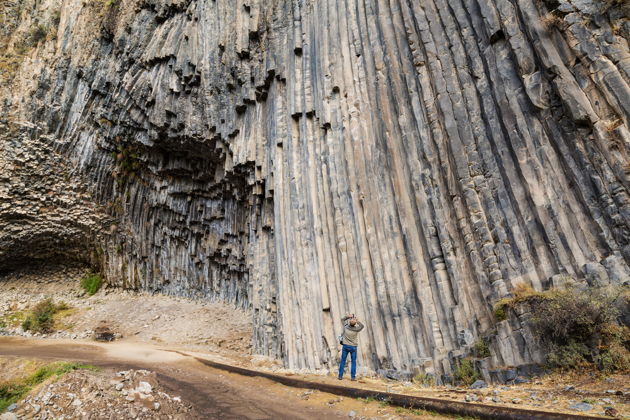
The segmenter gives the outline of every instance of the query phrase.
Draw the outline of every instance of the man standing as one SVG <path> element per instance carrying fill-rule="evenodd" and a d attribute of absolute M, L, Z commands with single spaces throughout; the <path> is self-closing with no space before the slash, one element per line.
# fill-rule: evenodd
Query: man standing
<path fill-rule="evenodd" d="M 354 314 L 349 314 L 342 318 L 342 320 L 344 327 L 343 333 L 341 338 L 342 350 L 341 362 L 340 363 L 338 378 L 340 380 L 342 379 L 345 367 L 345 364 L 348 353 L 351 355 L 351 380 L 356 381 L 356 362 L 357 356 L 358 334 L 364 327 L 362 323 L 358 321 Z"/>

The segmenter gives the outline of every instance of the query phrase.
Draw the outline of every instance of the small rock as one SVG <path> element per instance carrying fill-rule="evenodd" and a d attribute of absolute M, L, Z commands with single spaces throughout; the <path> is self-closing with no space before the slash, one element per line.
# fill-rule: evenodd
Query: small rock
<path fill-rule="evenodd" d="M 137 387 L 136 390 L 137 391 L 144 394 L 148 394 L 152 393 L 152 386 L 147 382 L 141 381 Z"/>
<path fill-rule="evenodd" d="M 356 412 L 352 410 L 348 412 L 348 417 L 353 418 L 356 416 Z"/>
<path fill-rule="evenodd" d="M 466 402 L 475 402 L 479 400 L 478 396 L 474 394 L 466 394 L 464 399 L 465 399 Z"/>
<path fill-rule="evenodd" d="M 477 389 L 486 388 L 487 386 L 486 382 L 482 380 L 477 380 L 468 388 L 473 389 Z"/>
<path fill-rule="evenodd" d="M 619 411 L 612 407 L 605 407 L 604 415 L 612 417 L 618 417 L 619 415 Z"/>
<path fill-rule="evenodd" d="M 609 394 L 615 395 L 617 391 L 615 390 L 606 390 L 606 393 Z"/>
<path fill-rule="evenodd" d="M 18 420 L 18 418 L 15 414 L 11 413 L 5 413 L 1 415 L 0 416 L 0 420 Z"/>
<path fill-rule="evenodd" d="M 159 402 L 155 402 L 154 405 L 154 410 L 158 411 L 159 410 L 161 406 Z"/>
<path fill-rule="evenodd" d="M 612 400 L 609 398 L 602 398 L 601 401 L 605 403 L 610 405 L 614 404 L 613 400 Z"/>
<path fill-rule="evenodd" d="M 512 404 L 521 404 L 522 400 L 519 398 L 515 398 L 511 400 Z"/>
<path fill-rule="evenodd" d="M 587 403 L 581 402 L 569 406 L 569 409 L 582 412 L 588 411 L 592 410 L 593 407 L 589 404 Z"/>
<path fill-rule="evenodd" d="M 17 404 L 13 403 L 9 405 L 6 409 L 8 412 L 12 412 L 13 411 L 17 408 Z"/>
<path fill-rule="evenodd" d="M 115 386 L 116 391 L 120 391 L 122 390 L 124 385 L 122 384 L 124 383 L 117 383 Z"/>
<path fill-rule="evenodd" d="M 570 391 L 574 390 L 576 388 L 572 385 L 568 385 L 564 387 L 563 391 L 567 392 Z"/>
<path fill-rule="evenodd" d="M 41 408 L 41 406 L 36 404 L 32 405 L 33 414 L 38 414 L 40 412 Z"/>
<path fill-rule="evenodd" d="M 500 403 L 501 401 L 501 399 L 497 396 L 496 395 L 492 397 L 492 402 L 496 403 Z"/>

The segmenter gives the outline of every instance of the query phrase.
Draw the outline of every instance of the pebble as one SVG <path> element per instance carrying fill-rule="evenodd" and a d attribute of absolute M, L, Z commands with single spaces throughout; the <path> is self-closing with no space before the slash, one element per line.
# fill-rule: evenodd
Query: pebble
<path fill-rule="evenodd" d="M 356 412 L 352 410 L 348 412 L 348 417 L 353 418 L 356 416 Z"/>
<path fill-rule="evenodd" d="M 604 413 L 606 416 L 613 417 L 618 417 L 619 413 L 615 408 L 611 407 L 605 407 L 605 409 Z"/>
<path fill-rule="evenodd" d="M 137 391 L 144 394 L 148 394 L 152 393 L 152 386 L 147 382 L 141 381 L 137 387 L 136 390 Z"/>

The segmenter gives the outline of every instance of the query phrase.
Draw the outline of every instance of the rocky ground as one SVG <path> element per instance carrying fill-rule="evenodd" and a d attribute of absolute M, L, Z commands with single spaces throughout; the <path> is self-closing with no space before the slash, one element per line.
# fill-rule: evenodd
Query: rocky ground
<path fill-rule="evenodd" d="M 339 384 L 333 374 L 326 375 L 283 369 L 278 362 L 265 357 L 252 355 L 250 347 L 251 328 L 249 315 L 244 311 L 223 304 L 188 300 L 181 298 L 104 288 L 92 296 L 87 296 L 78 285 L 87 271 L 80 267 L 32 267 L 4 275 L 0 279 L 0 334 L 9 335 L 33 336 L 30 331 L 22 331 L 21 322 L 29 308 L 46 297 L 51 297 L 56 302 L 65 302 L 71 307 L 59 314 L 56 320 L 56 332 L 47 335 L 35 334 L 35 337 L 47 342 L 54 339 L 69 339 L 81 343 L 93 339 L 95 329 L 106 325 L 115 335 L 117 343 L 152 345 L 158 348 L 181 351 L 218 361 L 288 375 L 298 375 L 308 380 Z M 551 375 L 524 383 L 509 385 L 494 385 L 478 384 L 476 388 L 435 387 L 409 382 L 390 381 L 380 378 L 364 376 L 352 386 L 409 394 L 496 405 L 516 406 L 533 409 L 630 418 L 630 375 L 602 375 L 589 372 L 571 375 Z M 73 413 L 82 411 L 110 413 L 107 405 L 118 406 L 118 400 L 108 402 L 111 381 L 123 384 L 116 397 L 123 406 L 142 404 L 135 412 L 138 416 L 156 414 L 152 404 L 157 401 L 163 408 L 166 402 L 178 405 L 156 391 L 150 399 L 132 395 L 139 383 L 136 377 L 148 376 L 147 383 L 157 386 L 151 373 L 130 373 L 131 379 L 124 376 L 114 377 L 116 372 L 75 372 L 53 386 L 60 392 L 50 390 L 45 392 L 76 394 L 76 399 L 87 405 L 85 396 L 93 392 L 104 393 L 98 406 L 76 405 L 65 396 L 60 396 L 58 406 L 67 406 Z M 310 400 L 320 406 L 344 408 L 340 412 L 359 412 L 353 402 L 322 394 L 296 390 L 295 397 Z M 26 409 L 33 410 L 33 404 L 46 408 L 40 403 L 42 396 L 38 394 L 29 396 L 15 413 L 27 414 Z M 185 412 L 161 408 L 160 414 L 175 416 Z M 78 391 L 73 384 L 85 383 Z M 382 415 L 372 409 L 374 415 Z M 394 417 L 402 414 L 393 412 Z"/>
<path fill-rule="evenodd" d="M 205 371 L 201 365 L 179 364 L 163 363 L 158 372 L 144 369 L 127 369 L 123 371 L 110 368 L 99 368 L 95 370 L 76 370 L 59 377 L 52 378 L 37 386 L 24 398 L 0 416 L 0 420 L 103 419 L 249 419 L 318 419 L 349 418 L 355 420 L 380 420 L 447 419 L 451 417 L 420 410 L 411 410 L 390 406 L 382 402 L 341 397 L 314 390 L 290 388 L 261 378 L 252 378 L 216 372 L 211 369 Z M 0 356 L 0 383 L 17 378 L 49 362 L 38 359 Z M 182 383 L 173 382 L 163 367 L 169 366 L 177 371 Z M 191 376 L 197 375 L 195 393 L 185 384 L 190 384 Z M 245 400 L 241 394 L 244 390 L 252 395 L 252 400 Z M 220 388 L 213 388 L 214 380 L 222 384 Z M 213 374 L 212 378 L 201 379 L 207 374 Z M 194 402 L 202 401 L 201 407 L 197 407 Z M 226 392 L 230 395 L 224 398 L 220 395 Z M 264 401 L 275 408 L 265 407 Z M 219 405 L 213 413 L 213 405 Z M 102 358 L 95 363 L 102 364 Z"/>
<path fill-rule="evenodd" d="M 191 405 L 183 403 L 180 396 L 166 391 L 159 382 L 155 373 L 145 370 L 131 370 L 116 372 L 109 369 L 100 371 L 79 370 L 65 374 L 61 379 L 48 381 L 15 405 L 3 419 L 98 419 L 187 419 L 199 417 Z"/>
<path fill-rule="evenodd" d="M 435 386 L 426 386 L 409 382 L 386 381 L 379 378 L 363 378 L 356 383 L 357 387 L 383 390 L 389 392 L 492 405 L 497 406 L 508 406 L 547 411 L 594 415 L 619 418 L 630 418 L 630 374 L 603 375 L 592 372 L 582 372 L 577 374 L 557 373 L 540 378 L 533 379 L 525 383 L 509 385 L 490 385 L 480 380 L 469 387 Z M 335 383 L 335 378 L 326 378 L 330 383 Z"/>
<path fill-rule="evenodd" d="M 92 296 L 87 296 L 80 286 L 80 279 L 87 274 L 86 268 L 78 267 L 32 267 L 0 276 L 0 334 L 54 338 L 91 339 L 96 328 L 105 326 L 113 332 L 118 340 L 149 343 L 228 356 L 233 359 L 246 360 L 250 358 L 251 320 L 249 314 L 230 305 L 189 300 L 181 298 L 108 288 L 104 288 Z M 44 335 L 22 330 L 21 323 L 28 309 L 47 297 L 51 297 L 54 301 L 67 303 L 71 308 L 59 314 L 54 333 Z"/>

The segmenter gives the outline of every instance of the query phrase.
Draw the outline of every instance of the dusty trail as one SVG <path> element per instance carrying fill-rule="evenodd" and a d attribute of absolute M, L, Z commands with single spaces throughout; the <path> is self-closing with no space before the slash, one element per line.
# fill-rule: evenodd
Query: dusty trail
<path fill-rule="evenodd" d="M 80 343 L 68 340 L 55 340 L 54 344 L 49 341 L 8 337 L 0 337 L 0 355 L 55 360 L 69 360 L 86 362 L 103 367 L 122 369 L 149 369 L 155 371 L 164 387 L 181 396 L 182 400 L 192 405 L 206 419 L 316 419 L 339 418 L 335 410 L 312 407 L 298 398 L 280 392 L 267 380 L 259 378 L 244 378 L 240 376 L 226 373 L 201 364 L 193 358 L 141 344 L 121 343 L 102 344 L 98 343 Z"/>

